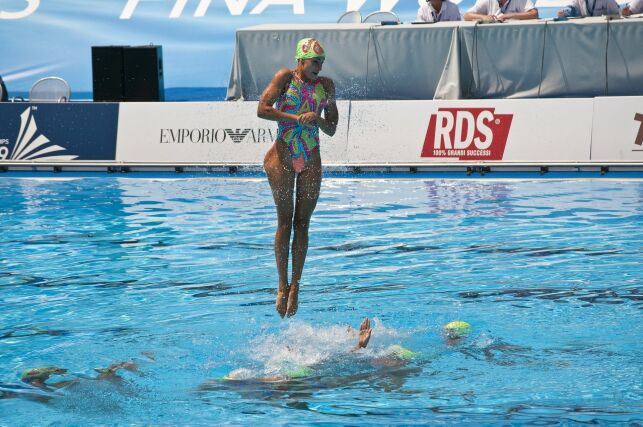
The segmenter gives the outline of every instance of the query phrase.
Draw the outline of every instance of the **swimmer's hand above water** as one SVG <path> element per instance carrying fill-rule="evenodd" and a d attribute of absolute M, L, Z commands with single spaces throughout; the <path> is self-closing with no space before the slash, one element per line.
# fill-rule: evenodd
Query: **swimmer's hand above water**
<path fill-rule="evenodd" d="M 366 316 L 360 325 L 360 329 L 359 333 L 358 344 L 354 350 L 358 350 L 362 348 L 366 348 L 370 339 L 372 331 L 370 327 L 370 320 Z"/>

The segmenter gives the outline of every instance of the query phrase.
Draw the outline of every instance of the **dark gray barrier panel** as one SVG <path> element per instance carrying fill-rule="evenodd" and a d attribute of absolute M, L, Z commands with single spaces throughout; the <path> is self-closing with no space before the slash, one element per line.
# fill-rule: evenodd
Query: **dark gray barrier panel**
<path fill-rule="evenodd" d="M 339 30 L 336 25 L 314 25 L 312 30 L 310 25 L 283 25 L 279 26 L 265 25 L 239 30 L 236 35 L 236 44 L 228 92 L 228 98 L 251 100 L 258 100 L 261 93 L 279 69 L 286 67 L 291 69 L 295 67 L 295 47 L 298 40 L 313 36 L 320 40 L 329 55 L 323 67 L 323 74 L 334 79 L 339 92 L 340 97 L 359 99 L 366 97 L 368 85 L 366 71 L 368 67 L 370 42 L 369 31 L 370 25 L 360 24 L 351 25 L 343 24 Z"/>
<path fill-rule="evenodd" d="M 294 57 L 295 46 L 298 40 L 305 37 L 316 37 L 328 51 L 322 74 L 334 79 L 338 98 L 358 100 L 367 99 L 432 99 L 441 77 L 451 48 L 454 30 L 459 23 L 447 23 L 428 31 L 425 25 L 409 25 L 385 26 L 370 24 L 318 24 L 296 25 L 263 25 L 237 30 L 236 45 L 227 97 L 231 99 L 258 100 L 260 94 L 278 69 L 285 67 L 294 68 L 296 64 Z"/>
<path fill-rule="evenodd" d="M 640 47 L 643 36 L 643 20 L 608 20 L 601 17 L 564 22 L 540 21 L 530 21 L 460 28 L 462 89 L 464 98 L 582 97 L 633 95 L 643 95 L 643 51 Z"/>
<path fill-rule="evenodd" d="M 610 21 L 608 27 L 608 55 L 607 82 L 608 92 L 610 96 L 629 96 L 637 94 L 643 94 L 643 79 L 641 75 L 643 68 L 643 19 L 638 18 L 639 25 L 631 25 L 629 20 Z"/>
<path fill-rule="evenodd" d="M 471 22 L 441 23 L 430 25 L 413 25 L 383 26 L 366 24 L 282 25 L 251 27 L 237 31 L 237 42 L 228 92 L 228 99 L 256 100 L 278 68 L 294 66 L 294 45 L 299 38 L 313 36 L 322 41 L 328 52 L 323 74 L 335 80 L 338 96 L 343 99 L 440 99 L 479 98 L 586 97 L 613 95 L 643 95 L 643 50 L 639 46 L 643 37 L 643 19 L 634 19 L 611 21 L 599 17 L 565 22 L 529 21 L 479 25 Z"/>
<path fill-rule="evenodd" d="M 460 53 L 461 85 L 463 98 L 523 98 L 538 97 L 541 78 L 541 66 L 543 55 L 544 34 L 546 26 L 541 22 L 533 21 L 487 25 L 476 25 L 459 28 L 461 48 Z"/>
<path fill-rule="evenodd" d="M 112 103 L 0 103 L 0 160 L 10 161 L 49 162 L 76 160 L 115 160 L 119 104 Z"/>
<path fill-rule="evenodd" d="M 429 32 L 421 25 L 409 26 L 402 31 L 395 26 L 378 26 L 371 29 L 369 37 L 372 44 L 367 71 L 367 91 L 361 99 L 397 99 L 401 100 L 422 99 L 433 99 L 437 89 L 451 50 L 452 39 L 457 37 L 457 33 L 452 26 L 433 27 Z M 341 93 L 341 85 L 336 84 L 339 93 Z"/>
<path fill-rule="evenodd" d="M 579 21 L 551 23 L 545 26 L 546 32 L 543 72 L 540 95 L 548 97 L 568 97 L 605 96 L 610 95 L 607 91 L 606 63 L 607 59 L 607 29 L 608 21 L 584 23 Z"/>

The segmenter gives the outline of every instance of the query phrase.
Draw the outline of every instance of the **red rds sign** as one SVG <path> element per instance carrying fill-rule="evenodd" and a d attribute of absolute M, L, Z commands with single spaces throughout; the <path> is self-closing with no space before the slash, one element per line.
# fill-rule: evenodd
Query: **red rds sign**
<path fill-rule="evenodd" d="M 495 108 L 439 108 L 437 113 L 431 115 L 421 157 L 440 158 L 456 158 L 460 160 L 502 160 L 512 120 L 514 114 L 494 114 Z"/>

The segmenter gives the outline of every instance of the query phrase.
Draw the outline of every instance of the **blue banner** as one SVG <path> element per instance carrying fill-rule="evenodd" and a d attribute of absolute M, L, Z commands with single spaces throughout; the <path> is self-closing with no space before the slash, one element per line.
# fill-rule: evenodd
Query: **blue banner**
<path fill-rule="evenodd" d="M 107 103 L 88 104 L 84 103 L 0 103 L 0 160 L 13 161 L 45 161 L 50 162 L 76 160 L 115 160 L 119 105 Z"/>
<path fill-rule="evenodd" d="M 334 23 L 345 10 L 359 10 L 363 16 L 378 10 L 393 10 L 405 23 L 415 20 L 419 0 L 102 0 L 0 0 L 0 75 L 4 78 L 10 94 L 27 91 L 38 78 L 52 75 L 62 77 L 70 83 L 73 94 L 92 91 L 91 46 L 162 44 L 166 88 L 227 87 L 235 41 L 235 32 L 238 28 L 267 23 Z M 465 0 L 457 2 L 462 13 L 474 4 L 474 0 Z M 553 12 L 540 9 L 541 16 L 551 16 Z"/>

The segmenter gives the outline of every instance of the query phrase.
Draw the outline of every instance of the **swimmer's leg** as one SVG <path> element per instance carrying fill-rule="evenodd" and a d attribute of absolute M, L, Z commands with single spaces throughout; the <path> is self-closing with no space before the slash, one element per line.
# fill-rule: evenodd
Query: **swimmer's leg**
<path fill-rule="evenodd" d="M 294 206 L 293 199 L 295 178 L 287 147 L 283 142 L 277 141 L 268 151 L 264 160 L 264 166 L 272 192 L 276 207 L 278 224 L 275 236 L 274 248 L 279 281 L 276 304 L 276 309 L 282 318 L 286 313 L 289 292 L 288 279 L 288 266 L 290 239 L 292 227 Z"/>
<path fill-rule="evenodd" d="M 292 272 L 291 287 L 288 300 L 287 311 L 287 316 L 292 316 L 297 312 L 298 306 L 298 301 L 299 285 L 304 265 L 308 247 L 308 232 L 311 216 L 316 206 L 320 191 L 322 170 L 321 165 L 321 158 L 318 149 L 311 156 L 307 163 L 305 168 L 297 177 L 296 203 L 295 207 L 294 224 L 294 236 L 292 244 Z"/>
<path fill-rule="evenodd" d="M 106 379 L 118 377 L 117 371 L 121 369 L 136 373 L 138 372 L 138 366 L 135 362 L 131 361 L 125 361 L 112 364 L 107 368 L 95 368 L 94 370 L 99 373 L 98 379 Z"/>

